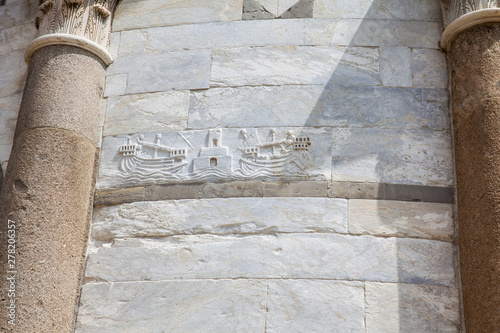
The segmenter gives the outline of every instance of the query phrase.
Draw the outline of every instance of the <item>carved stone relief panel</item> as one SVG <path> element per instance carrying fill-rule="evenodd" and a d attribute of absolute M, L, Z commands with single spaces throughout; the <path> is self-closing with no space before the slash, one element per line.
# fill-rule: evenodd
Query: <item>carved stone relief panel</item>
<path fill-rule="evenodd" d="M 105 48 L 107 48 L 109 41 L 109 36 L 112 19 L 112 14 L 117 4 L 118 0 L 39 0 L 39 8 L 42 14 L 39 18 L 38 16 L 35 23 L 38 30 L 38 36 L 50 34 L 68 34 L 87 38 Z"/>
<path fill-rule="evenodd" d="M 283 129 L 220 129 L 142 134 L 104 138 L 100 186 L 129 186 L 137 184 L 208 180 L 281 179 L 326 179 L 330 171 L 331 155 L 330 134 L 327 130 L 311 129 L 304 130 L 291 128 Z"/>

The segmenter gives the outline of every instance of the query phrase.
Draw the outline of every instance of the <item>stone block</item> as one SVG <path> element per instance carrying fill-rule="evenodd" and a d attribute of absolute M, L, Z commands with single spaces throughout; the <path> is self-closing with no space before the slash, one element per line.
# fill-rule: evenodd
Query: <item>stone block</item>
<path fill-rule="evenodd" d="M 8 29 L 0 30 L 0 44 L 3 46 L 0 50 L 0 55 L 4 55 L 2 56 L 6 58 L 8 53 L 19 50 L 24 50 L 28 45 L 36 36 L 36 29 L 33 23 L 29 23 L 24 25 L 12 27 Z M 0 15 L 0 21 L 1 19 L 1 13 Z"/>
<path fill-rule="evenodd" d="M 347 198 L 354 199 L 379 199 L 384 198 L 386 186 L 382 183 L 356 182 L 349 182 L 349 187 L 348 185 L 349 190 Z"/>
<path fill-rule="evenodd" d="M 173 26 L 162 27 L 140 30 L 126 31 L 122 32 L 122 40 L 120 48 L 120 54 L 131 54 L 148 52 L 150 53 L 181 50 L 237 47 L 252 46 L 285 45 L 303 45 L 304 31 L 304 20 L 254 20 L 252 21 L 239 21 Z"/>
<path fill-rule="evenodd" d="M 328 186 L 327 181 L 297 181 L 275 182 L 269 181 L 271 182 L 265 182 L 265 196 L 268 197 L 327 197 L 327 188 Z"/>
<path fill-rule="evenodd" d="M 395 128 L 418 128 L 444 130 L 449 128 L 448 91 L 443 89 L 425 89 L 378 87 L 367 87 L 363 86 L 351 87 L 339 86 L 330 82 L 325 88 L 311 112 L 306 124 L 310 126 L 364 127 Z"/>
<path fill-rule="evenodd" d="M 441 88 L 444 89 L 448 87 L 448 73 L 445 53 L 437 50 L 419 49 L 413 49 L 412 56 L 413 87 Z"/>
<path fill-rule="evenodd" d="M 406 332 L 410 333 L 455 333 L 459 332 L 460 323 L 459 294 L 455 287 L 429 286 L 407 284 L 375 283 L 367 282 L 365 287 L 366 299 L 366 328 L 368 333 Z"/>
<path fill-rule="evenodd" d="M 179 234 L 250 234 L 288 232 L 336 232 L 345 233 L 347 229 L 347 201 L 342 199 L 312 198 L 232 198 L 230 199 L 174 200 L 151 202 L 136 202 L 128 204 L 96 208 L 93 217 L 92 237 L 99 241 L 108 241 L 115 238 L 132 237 L 158 237 Z"/>
<path fill-rule="evenodd" d="M 201 198 L 220 198 L 243 197 L 263 197 L 265 192 L 264 182 L 260 181 L 233 181 L 231 182 L 226 182 L 216 183 L 208 182 L 203 185 L 201 193 Z"/>
<path fill-rule="evenodd" d="M 16 125 L 16 122 L 19 109 L 21 103 L 22 95 L 18 94 L 0 99 L 0 144 L 7 144 L 11 145 L 13 138 Z"/>
<path fill-rule="evenodd" d="M 214 50 L 211 81 L 211 86 L 245 86 L 268 85 L 305 84 L 323 84 L 335 82 L 345 85 L 380 85 L 378 57 L 379 59 L 378 49 L 370 48 L 334 46 L 330 47 L 318 46 L 314 47 L 308 46 L 280 46 L 277 47 L 218 49 Z"/>
<path fill-rule="evenodd" d="M 139 94 L 114 97 L 109 97 L 107 103 L 107 107 L 104 128 L 104 136 L 110 136 L 141 132 L 161 132 L 169 130 L 184 130 L 187 126 L 187 121 L 189 105 L 189 91 L 168 91 L 166 92 Z"/>
<path fill-rule="evenodd" d="M 441 21 L 441 10 L 439 2 L 431 0 L 422 0 L 417 2 L 410 0 L 357 0 L 354 2 L 351 0 L 341 0 L 337 1 L 323 0 L 315 0 L 314 7 L 314 18 L 346 18 L 369 19 L 397 19 L 402 20 Z"/>
<path fill-rule="evenodd" d="M 231 21 L 240 20 L 242 13 L 242 4 L 243 0 L 189 0 L 180 2 L 175 0 L 123 0 L 117 7 L 114 16 L 113 27 L 114 31 L 129 30 L 170 25 L 191 24 L 208 22 Z"/>
<path fill-rule="evenodd" d="M 333 156 L 332 181 L 382 182 L 400 184 L 414 184 L 448 186 L 452 186 L 454 175 L 450 133 L 443 131 L 419 130 L 382 129 L 337 129 L 333 131 Z"/>
<path fill-rule="evenodd" d="M 445 129 L 449 128 L 448 94 L 446 90 L 378 87 L 341 87 L 332 83 L 325 87 L 317 85 L 295 86 L 216 88 L 192 93 L 188 122 L 189 128 L 262 126 L 327 126 L 350 127 L 395 127 Z M 229 105 L 228 100 L 232 101 Z"/>
<path fill-rule="evenodd" d="M 156 54 L 140 55 L 118 57 L 108 69 L 107 75 L 127 75 L 127 87 L 125 92 L 129 94 L 170 90 L 199 89 L 208 88 L 210 73 L 210 68 L 212 53 L 209 49 L 192 51 L 173 52 Z"/>
<path fill-rule="evenodd" d="M 454 285 L 453 246 L 447 242 L 413 239 L 379 238 L 371 236 L 357 236 L 334 234 L 278 234 L 272 235 L 224 235 L 193 235 L 156 238 L 135 238 L 115 239 L 112 243 L 90 244 L 86 274 L 88 279 L 102 279 L 110 282 L 119 281 L 182 279 L 266 278 L 331 279 L 362 280 L 384 282 L 398 282 L 447 285 Z"/>
<path fill-rule="evenodd" d="M 412 77 L 411 54 L 410 48 L 404 47 L 397 47 L 385 46 L 380 48 L 380 65 L 381 81 L 384 86 L 405 87 L 412 87 Z"/>
<path fill-rule="evenodd" d="M 112 32 L 110 36 L 110 41 L 109 52 L 113 58 L 115 60 L 118 55 L 120 44 L 120 39 L 121 37 L 120 32 Z"/>
<path fill-rule="evenodd" d="M 8 56 L 2 56 L 0 62 L 0 98 L 7 97 L 7 96 L 19 94 L 23 92 L 27 71 L 27 66 L 24 59 L 24 50 L 11 52 Z"/>
<path fill-rule="evenodd" d="M 0 31 L 11 28 L 15 26 L 19 26 L 30 23 L 34 26 L 34 21 L 36 17 L 39 12 L 38 4 L 36 2 L 24 1 L 7 1 L 8 3 L 4 6 L 0 6 Z"/>
<path fill-rule="evenodd" d="M 148 133 L 113 137 L 105 137 L 103 141 L 98 185 L 100 189 L 114 187 L 126 187 L 185 182 L 211 182 L 281 180 L 325 180 L 331 176 L 331 133 L 329 129 L 311 128 L 304 130 L 299 128 L 220 128 L 215 130 L 197 130 L 173 132 Z M 232 184 L 208 186 L 203 189 L 203 194 L 208 196 L 226 191 L 246 196 L 261 190 L 254 188 L 248 192 L 244 184 Z"/>
<path fill-rule="evenodd" d="M 389 46 L 410 47 L 438 49 L 442 31 L 442 27 L 441 22 L 396 20 L 365 19 L 316 19 L 305 22 L 305 44 L 310 45 L 338 45 L 361 46 Z"/>
<path fill-rule="evenodd" d="M 313 12 L 314 0 L 301 0 L 290 6 L 295 0 L 279 1 L 278 6 L 278 11 L 283 13 L 278 17 L 282 19 L 305 18 L 313 18 Z M 284 11 L 282 12 L 283 9 L 288 8 Z"/>
<path fill-rule="evenodd" d="M 147 282 L 117 283 L 93 283 L 85 284 L 83 288 L 76 329 L 77 333 L 100 332 L 118 333 L 125 332 L 195 332 L 199 331 L 216 333 L 225 332 L 256 332 L 265 331 L 267 286 L 266 281 L 240 280 L 195 280 L 193 281 L 169 281 Z"/>
<path fill-rule="evenodd" d="M 375 200 L 349 200 L 349 233 L 354 234 L 368 234 L 382 236 L 414 237 L 419 238 L 434 239 L 446 241 L 451 241 L 454 236 L 454 226 L 452 212 L 452 205 L 448 204 L 430 203 L 421 203 L 394 201 Z"/>
<path fill-rule="evenodd" d="M 105 97 L 121 95 L 124 95 L 127 87 L 127 74 L 109 75 L 109 73 L 106 77 L 106 81 L 104 95 Z"/>
<path fill-rule="evenodd" d="M 454 203 L 455 189 L 450 187 L 426 186 L 405 185 L 399 184 L 387 184 L 386 189 L 386 199 L 389 200 L 416 201 L 428 202 L 443 203 Z"/>
<path fill-rule="evenodd" d="M 365 314 L 364 289 L 362 283 L 353 283 L 330 281 L 306 280 L 278 280 L 268 282 L 268 288 L 269 298 L 267 302 L 268 313 L 267 318 L 266 332 L 351 332 L 365 333 Z"/>

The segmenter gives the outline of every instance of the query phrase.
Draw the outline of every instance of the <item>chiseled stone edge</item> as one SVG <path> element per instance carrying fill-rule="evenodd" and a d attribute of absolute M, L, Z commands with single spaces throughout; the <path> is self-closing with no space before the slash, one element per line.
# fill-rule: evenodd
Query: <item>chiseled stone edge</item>
<path fill-rule="evenodd" d="M 204 199 L 218 197 L 223 198 L 246 197 L 324 197 L 350 199 L 366 199 L 442 203 L 454 203 L 455 188 L 447 187 L 396 184 L 380 183 L 342 182 L 313 181 L 234 181 L 230 182 L 166 184 L 160 185 L 149 185 L 133 187 L 97 189 L 95 195 L 94 206 L 105 206 L 142 201 L 154 201 L 188 199 Z"/>
<path fill-rule="evenodd" d="M 500 8 L 489 8 L 475 11 L 468 13 L 458 18 L 448 25 L 444 31 L 441 38 L 441 47 L 447 51 L 450 51 L 452 42 L 458 34 L 465 30 L 474 26 L 487 23 L 500 22 Z"/>
<path fill-rule="evenodd" d="M 48 34 L 37 38 L 30 43 L 26 49 L 25 56 L 26 63 L 29 65 L 32 55 L 41 48 L 52 45 L 65 45 L 77 47 L 88 51 L 96 55 L 103 61 L 106 66 L 108 66 L 113 62 L 113 58 L 109 52 L 105 48 L 94 42 L 86 38 L 69 34 Z"/>

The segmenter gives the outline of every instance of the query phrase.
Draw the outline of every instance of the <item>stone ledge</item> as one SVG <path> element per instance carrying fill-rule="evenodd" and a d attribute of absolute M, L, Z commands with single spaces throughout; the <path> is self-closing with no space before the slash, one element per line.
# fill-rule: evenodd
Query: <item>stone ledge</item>
<path fill-rule="evenodd" d="M 340 182 L 316 181 L 232 181 L 232 182 L 167 184 L 161 185 L 149 185 L 137 187 L 130 187 L 103 189 L 96 190 L 94 204 L 96 206 L 103 206 L 114 205 L 139 201 L 150 201 L 192 199 L 247 197 L 328 197 L 333 198 L 389 200 L 440 203 L 454 203 L 455 188 L 445 187 L 398 184 L 353 182 L 344 181 Z"/>

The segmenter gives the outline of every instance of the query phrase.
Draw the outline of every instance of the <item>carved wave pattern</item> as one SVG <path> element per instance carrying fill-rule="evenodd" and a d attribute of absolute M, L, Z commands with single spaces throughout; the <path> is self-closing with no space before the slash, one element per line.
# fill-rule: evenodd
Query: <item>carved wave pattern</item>
<path fill-rule="evenodd" d="M 445 25 L 449 24 L 458 18 L 468 13 L 479 10 L 483 9 L 494 8 L 500 8 L 500 0 L 443 0 L 443 8 L 446 12 L 445 19 Z"/>

